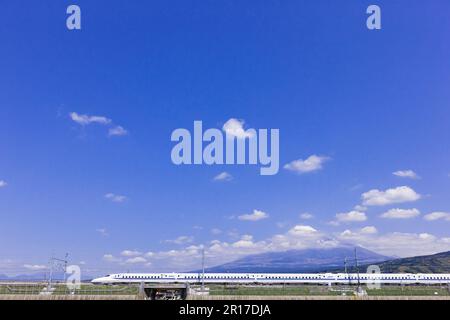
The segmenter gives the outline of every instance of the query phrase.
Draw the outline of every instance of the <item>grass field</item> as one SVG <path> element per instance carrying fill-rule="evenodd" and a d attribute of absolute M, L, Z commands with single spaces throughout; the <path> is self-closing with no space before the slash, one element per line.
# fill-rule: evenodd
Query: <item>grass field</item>
<path fill-rule="evenodd" d="M 137 286 L 96 286 L 88 284 L 82 284 L 81 288 L 73 291 L 68 289 L 67 286 L 60 284 L 55 284 L 53 292 L 52 290 L 52 295 L 122 295 L 137 295 L 139 290 Z M 0 284 L 0 295 L 38 295 L 45 290 L 46 286 L 45 284 L 22 284 L 18 285 L 14 284 L 4 285 L 6 284 Z"/>
<path fill-rule="evenodd" d="M 331 289 L 327 286 L 297 286 L 275 287 L 238 287 L 228 288 L 221 286 L 217 286 L 215 287 L 210 287 L 210 295 L 231 296 L 308 296 L 332 296 L 353 295 L 352 288 L 346 288 L 351 290 L 340 290 L 345 288 L 341 287 L 332 287 Z M 379 289 L 373 289 L 371 290 L 363 287 L 369 296 L 450 296 L 450 287 L 432 286 L 383 286 Z"/>

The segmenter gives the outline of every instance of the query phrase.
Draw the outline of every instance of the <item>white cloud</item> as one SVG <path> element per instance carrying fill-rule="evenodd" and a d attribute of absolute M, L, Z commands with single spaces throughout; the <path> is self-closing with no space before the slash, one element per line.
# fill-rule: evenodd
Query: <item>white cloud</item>
<path fill-rule="evenodd" d="M 233 247 L 238 248 L 251 248 L 256 246 L 256 245 L 253 241 L 253 236 L 249 235 L 243 235 L 241 239 L 232 244 Z"/>
<path fill-rule="evenodd" d="M 370 206 L 380 206 L 398 203 L 411 202 L 419 200 L 422 196 L 409 187 L 405 186 L 395 188 L 389 189 L 385 191 L 381 191 L 377 189 L 374 189 L 362 194 L 363 205 Z"/>
<path fill-rule="evenodd" d="M 397 209 L 391 209 L 381 215 L 382 218 L 393 219 L 407 219 L 416 217 L 420 215 L 420 211 L 417 209 L 401 209 L 395 208 Z"/>
<path fill-rule="evenodd" d="M 449 221 L 450 221 L 450 213 L 446 212 L 433 212 L 424 216 L 424 219 L 428 221 L 444 220 Z"/>
<path fill-rule="evenodd" d="M 107 230 L 108 229 L 102 228 L 98 228 L 100 229 L 96 229 L 96 230 L 100 235 L 105 237 L 109 236 L 109 234 Z"/>
<path fill-rule="evenodd" d="M 109 126 L 108 133 L 109 136 L 124 136 L 128 134 L 128 131 L 121 126 L 113 124 L 112 120 L 106 117 L 102 116 L 94 116 L 83 114 L 79 114 L 75 112 L 71 112 L 69 115 L 72 121 L 82 126 L 86 126 L 92 124 L 97 124 L 105 126 Z"/>
<path fill-rule="evenodd" d="M 368 226 L 363 228 L 359 231 L 363 234 L 374 234 L 378 233 L 378 229 L 377 231 L 376 227 L 372 226 Z"/>
<path fill-rule="evenodd" d="M 247 131 L 243 128 L 245 123 L 243 120 L 239 120 L 234 118 L 230 118 L 223 126 L 223 131 L 228 135 L 235 137 L 239 139 L 248 138 L 250 138 L 254 136 L 254 132 L 252 131 Z"/>
<path fill-rule="evenodd" d="M 439 238 L 432 234 L 424 232 L 420 233 L 404 233 L 396 232 L 384 234 L 380 234 L 374 226 L 368 226 L 355 230 L 346 230 L 340 233 L 326 235 L 311 226 L 303 225 L 296 225 L 287 232 L 282 234 L 276 234 L 264 240 L 257 240 L 251 235 L 247 234 L 232 242 L 214 240 L 205 246 L 205 253 L 208 266 L 213 266 L 232 261 L 247 255 L 267 252 L 284 251 L 294 249 L 330 248 L 348 245 L 361 246 L 384 255 L 405 257 L 436 253 L 450 250 L 450 237 Z M 164 268 L 168 272 L 174 271 L 193 270 L 201 266 L 202 252 L 202 245 L 189 245 L 177 250 L 160 251 L 151 253 L 152 262 L 151 267 L 155 272 Z M 145 267 L 143 260 L 138 259 L 144 264 L 135 266 L 137 268 Z M 110 255 L 108 255 L 119 263 L 124 263 Z"/>
<path fill-rule="evenodd" d="M 312 214 L 305 212 L 306 213 L 301 213 L 300 215 L 300 219 L 307 220 L 312 219 L 314 216 Z"/>
<path fill-rule="evenodd" d="M 357 231 L 346 230 L 341 233 L 340 234 L 341 237 L 350 238 L 358 237 L 359 236 L 374 235 L 378 233 L 378 231 L 376 227 L 372 226 L 367 226 L 362 228 Z"/>
<path fill-rule="evenodd" d="M 288 234 L 295 236 L 304 236 L 317 235 L 318 231 L 314 228 L 312 226 L 304 225 L 296 225 L 288 231 Z"/>
<path fill-rule="evenodd" d="M 355 234 L 350 230 L 349 231 L 348 229 L 340 233 L 340 236 L 343 237 L 351 237 L 357 235 Z"/>
<path fill-rule="evenodd" d="M 418 179 L 420 178 L 414 171 L 410 170 L 398 170 L 400 171 L 393 172 L 393 176 L 394 175 L 398 177 L 405 178 Z"/>
<path fill-rule="evenodd" d="M 121 253 L 122 256 L 129 257 L 133 257 L 137 256 L 142 255 L 142 252 L 140 252 L 136 250 L 123 250 Z"/>
<path fill-rule="evenodd" d="M 71 119 L 75 122 L 81 125 L 88 125 L 94 123 L 105 125 L 112 123 L 111 119 L 109 119 L 103 116 L 92 116 L 79 114 L 75 112 L 73 112 L 69 114 Z"/>
<path fill-rule="evenodd" d="M 165 242 L 170 243 L 178 244 L 179 245 L 181 244 L 192 243 L 194 239 L 192 236 L 180 236 L 175 239 L 171 240 L 165 240 Z"/>
<path fill-rule="evenodd" d="M 421 233 L 417 234 L 413 233 L 404 233 L 396 232 L 385 234 L 375 235 L 377 234 L 365 234 L 358 232 L 351 232 L 343 236 L 342 234 L 337 237 L 342 239 L 346 244 L 350 242 L 355 245 L 359 245 L 368 249 L 384 255 L 406 257 L 431 254 L 450 250 L 450 243 L 443 238 L 440 239 L 433 235 L 426 233 Z"/>
<path fill-rule="evenodd" d="M 111 200 L 112 202 L 121 203 L 125 202 L 128 198 L 126 196 L 122 195 L 117 195 L 113 193 L 107 193 L 106 195 L 105 193 L 105 198 Z"/>
<path fill-rule="evenodd" d="M 329 159 L 328 157 L 313 155 L 312 155 L 305 160 L 300 159 L 296 160 L 295 160 L 284 166 L 284 168 L 288 170 L 293 171 L 300 174 L 305 173 L 316 171 L 322 169 L 323 165 L 323 163 Z"/>
<path fill-rule="evenodd" d="M 233 176 L 230 174 L 226 172 L 223 172 L 217 175 L 212 179 L 215 181 L 229 181 L 233 180 Z"/>
<path fill-rule="evenodd" d="M 128 131 L 126 130 L 121 126 L 116 126 L 114 127 L 109 129 L 108 134 L 110 136 L 124 136 L 128 134 Z"/>
<path fill-rule="evenodd" d="M 238 239 L 240 237 L 240 233 L 235 229 L 228 231 L 227 234 L 229 238 L 234 239 Z"/>
<path fill-rule="evenodd" d="M 436 238 L 435 236 L 427 233 L 421 233 L 420 235 L 419 233 L 419 238 L 425 240 L 435 240 Z"/>
<path fill-rule="evenodd" d="M 107 261 L 108 262 L 119 262 L 120 260 L 120 258 L 117 258 L 111 254 L 104 254 L 103 256 L 103 260 Z"/>
<path fill-rule="evenodd" d="M 367 207 L 360 205 L 356 205 L 354 208 L 354 210 L 362 212 L 365 212 L 367 209 Z"/>
<path fill-rule="evenodd" d="M 252 214 L 247 214 L 241 215 L 237 218 L 240 220 L 247 221 L 258 221 L 263 219 L 267 219 L 269 216 L 268 214 L 262 211 L 258 210 L 255 209 Z"/>
<path fill-rule="evenodd" d="M 128 259 L 124 262 L 126 263 L 129 264 L 133 264 L 144 263 L 148 261 L 145 258 L 141 257 L 135 257 L 133 258 Z"/>
<path fill-rule="evenodd" d="M 367 217 L 365 213 L 364 212 L 356 211 L 354 211 L 356 210 L 345 213 L 340 213 L 336 214 L 337 221 L 340 222 L 362 222 L 367 220 Z"/>
<path fill-rule="evenodd" d="M 0 180 L 0 188 L 6 187 L 7 186 L 7 182 L 3 180 Z"/>
<path fill-rule="evenodd" d="M 46 270 L 48 267 L 44 265 L 41 265 L 25 264 L 23 267 L 29 270 L 33 271 L 37 271 Z"/>

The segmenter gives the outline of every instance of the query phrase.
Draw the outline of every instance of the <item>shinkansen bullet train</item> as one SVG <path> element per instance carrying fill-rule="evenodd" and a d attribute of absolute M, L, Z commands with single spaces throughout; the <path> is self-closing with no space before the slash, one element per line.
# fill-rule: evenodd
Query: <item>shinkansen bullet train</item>
<path fill-rule="evenodd" d="M 450 284 L 450 274 L 404 274 L 362 273 L 358 274 L 354 273 L 316 273 L 312 274 L 300 273 L 297 274 L 291 273 L 205 273 L 121 273 L 117 274 L 113 274 L 92 280 L 93 284 L 115 284 L 146 283 L 169 283 L 198 284 L 202 283 L 209 284 L 359 284 L 371 284 L 375 283 L 386 284 Z"/>

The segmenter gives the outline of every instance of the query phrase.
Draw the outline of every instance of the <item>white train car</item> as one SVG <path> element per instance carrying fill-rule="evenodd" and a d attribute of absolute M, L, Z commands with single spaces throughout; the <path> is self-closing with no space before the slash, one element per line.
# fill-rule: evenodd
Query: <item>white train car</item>
<path fill-rule="evenodd" d="M 93 284 L 128 284 L 132 283 L 161 284 L 198 284 L 202 283 L 209 284 L 264 284 L 268 285 L 275 284 L 359 284 L 372 284 L 376 283 L 383 284 L 424 284 L 428 285 L 435 284 L 446 284 L 450 285 L 450 274 L 413 274 L 405 273 L 401 274 L 377 273 L 362 273 L 358 274 L 354 273 L 204 273 L 118 273 L 91 280 Z"/>

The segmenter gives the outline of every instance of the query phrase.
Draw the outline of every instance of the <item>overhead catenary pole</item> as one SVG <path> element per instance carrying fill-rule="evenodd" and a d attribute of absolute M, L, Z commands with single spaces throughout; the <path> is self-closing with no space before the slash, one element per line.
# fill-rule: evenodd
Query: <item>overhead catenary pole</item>
<path fill-rule="evenodd" d="M 202 276 L 201 289 L 203 293 L 204 290 L 204 286 L 205 270 L 205 251 L 203 246 L 202 249 Z"/>
<path fill-rule="evenodd" d="M 53 267 L 54 260 L 53 255 L 52 255 L 49 262 L 49 269 L 50 267 L 49 273 L 48 286 L 48 290 L 50 290 L 52 285 L 53 268 Z"/>
<path fill-rule="evenodd" d="M 345 276 L 348 280 L 348 284 L 351 285 L 351 281 L 350 276 L 348 272 L 347 263 L 347 257 L 345 257 L 344 260 L 344 270 Z"/>
<path fill-rule="evenodd" d="M 53 272 L 55 267 L 61 268 L 61 262 L 63 265 L 63 277 L 64 283 L 66 280 L 66 276 L 68 260 L 67 259 L 69 255 L 67 252 L 64 259 L 55 258 L 53 254 L 52 255 L 49 263 L 50 267 L 48 283 L 48 290 L 50 290 L 52 286 L 53 278 Z"/>
<path fill-rule="evenodd" d="M 360 279 L 359 266 L 357 256 L 357 251 L 356 246 L 354 250 L 355 259 L 355 263 L 357 275 L 358 289 L 360 288 Z"/>

